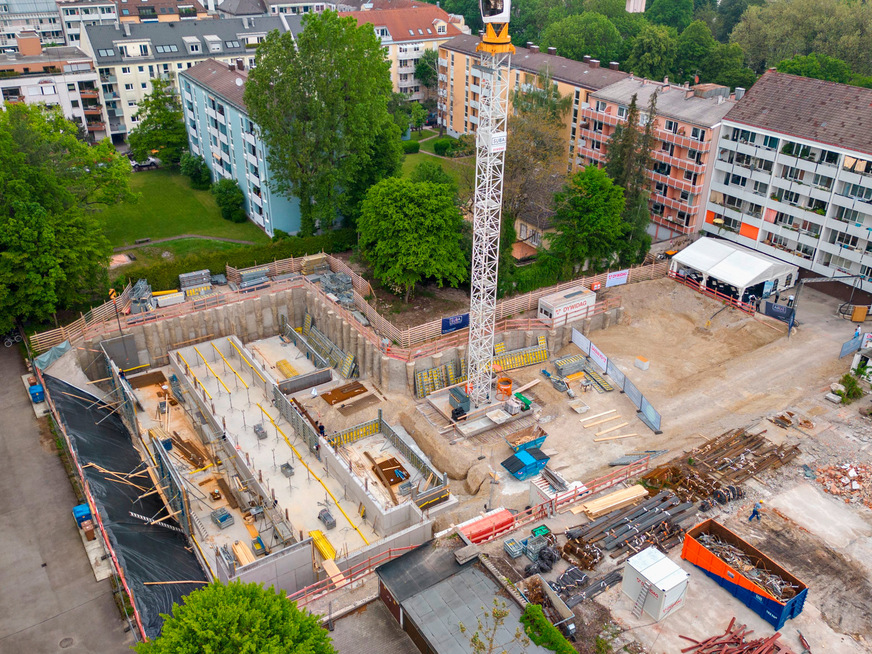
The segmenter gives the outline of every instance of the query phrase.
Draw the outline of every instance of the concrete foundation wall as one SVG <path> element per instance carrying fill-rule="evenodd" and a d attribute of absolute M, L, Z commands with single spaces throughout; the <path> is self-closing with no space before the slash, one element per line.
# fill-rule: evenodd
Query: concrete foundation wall
<path fill-rule="evenodd" d="M 246 566 L 236 569 L 235 573 L 230 571 L 220 556 L 216 556 L 216 564 L 214 568 L 219 579 L 224 582 L 240 580 L 246 583 L 254 582 L 262 584 L 266 587 L 274 587 L 277 591 L 281 590 L 286 594 L 291 594 L 317 581 L 314 570 L 314 551 L 311 538 L 284 549 L 270 554 Z"/>
<path fill-rule="evenodd" d="M 428 519 L 423 521 L 378 542 L 357 551 L 347 557 L 336 559 L 336 565 L 343 570 L 365 562 L 368 558 L 376 556 L 391 549 L 411 547 L 419 545 L 432 539 L 433 535 L 433 523 Z"/>

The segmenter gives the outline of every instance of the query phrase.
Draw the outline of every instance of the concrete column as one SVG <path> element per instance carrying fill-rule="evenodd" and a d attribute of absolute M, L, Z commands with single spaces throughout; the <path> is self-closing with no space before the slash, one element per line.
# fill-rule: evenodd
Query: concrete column
<path fill-rule="evenodd" d="M 602 328 L 603 330 L 607 329 L 612 323 L 614 315 L 614 310 L 610 310 L 603 313 L 603 319 Z"/>
<path fill-rule="evenodd" d="M 405 364 L 406 370 L 406 383 L 412 394 L 414 395 L 415 389 L 414 381 L 415 377 L 415 362 L 408 362 Z"/>
<path fill-rule="evenodd" d="M 342 349 L 347 352 L 352 350 L 351 342 L 352 328 L 350 324 L 345 320 L 343 320 L 341 325 L 342 331 Z"/>
<path fill-rule="evenodd" d="M 583 322 L 581 332 L 582 330 L 583 335 L 587 336 L 591 332 L 592 326 L 592 318 L 586 318 Z"/>
<path fill-rule="evenodd" d="M 532 331 L 524 331 L 524 343 L 523 347 L 526 348 L 534 346 L 536 343 L 536 338 Z"/>
<path fill-rule="evenodd" d="M 620 306 L 615 309 L 615 324 L 617 325 L 622 324 L 624 313 L 624 307 Z"/>

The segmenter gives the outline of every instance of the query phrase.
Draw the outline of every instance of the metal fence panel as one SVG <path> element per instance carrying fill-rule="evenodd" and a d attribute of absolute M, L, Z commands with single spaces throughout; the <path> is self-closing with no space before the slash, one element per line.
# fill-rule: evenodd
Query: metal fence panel
<path fill-rule="evenodd" d="M 609 362 L 607 356 L 594 345 L 591 342 L 590 353 L 590 359 L 605 373 L 607 370 Z"/>
<path fill-rule="evenodd" d="M 637 408 L 641 409 L 643 398 L 642 394 L 635 386 L 630 379 L 625 377 L 624 385 L 623 389 L 628 398 L 630 399 Z"/>
<path fill-rule="evenodd" d="M 643 421 L 656 431 L 660 431 L 661 420 L 661 416 L 653 407 L 643 395 L 642 402 L 641 411 L 644 417 Z"/>
<path fill-rule="evenodd" d="M 842 345 L 839 357 L 840 359 L 859 350 L 861 346 L 862 339 L 862 335 L 853 338 Z"/>
<path fill-rule="evenodd" d="M 616 366 L 612 360 L 608 360 L 607 369 L 607 373 L 615 383 L 618 389 L 623 390 L 625 382 L 625 374 Z"/>
<path fill-rule="evenodd" d="M 578 346 L 584 353 L 586 355 L 590 354 L 591 341 L 588 339 L 580 332 L 573 327 L 572 334 L 572 342 Z"/>

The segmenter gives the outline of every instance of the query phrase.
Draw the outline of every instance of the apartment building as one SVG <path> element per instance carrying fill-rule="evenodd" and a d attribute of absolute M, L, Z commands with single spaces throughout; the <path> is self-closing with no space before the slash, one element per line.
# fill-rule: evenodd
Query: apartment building
<path fill-rule="evenodd" d="M 547 53 L 540 52 L 539 47 L 529 43 L 524 47 L 516 46 L 516 53 L 512 56 L 509 82 L 516 91 L 545 70 L 549 71 L 561 95 L 573 98 L 572 108 L 567 114 L 564 134 L 567 145 L 567 170 L 571 171 L 576 164 L 575 142 L 577 138 L 582 109 L 588 106 L 590 94 L 627 78 L 628 74 L 619 70 L 616 61 L 603 65 L 597 60 L 586 57 L 581 62 L 558 56 L 554 48 L 549 48 Z M 474 133 L 478 120 L 481 71 L 476 67 L 481 61 L 476 49 L 480 39 L 473 35 L 462 35 L 454 38 L 440 46 L 438 64 L 438 119 L 449 135 L 456 137 L 465 134 Z M 535 253 L 535 248 L 543 244 L 542 236 L 553 228 L 546 217 L 516 219 L 515 229 L 522 246 L 518 247 L 519 258 Z"/>
<path fill-rule="evenodd" d="M 82 49 L 95 59 L 100 77 L 102 98 L 107 109 L 110 136 L 117 142 L 123 141 L 129 131 L 136 127 L 139 101 L 152 90 L 151 80 L 159 77 L 171 81 L 178 92 L 177 74 L 208 58 L 216 59 L 227 64 L 241 60 L 245 67 L 253 66 L 256 45 L 272 30 L 300 32 L 302 28 L 300 17 L 229 18 L 217 20 L 171 22 L 123 23 L 119 26 L 87 26 L 82 35 Z"/>
<path fill-rule="evenodd" d="M 248 216 L 270 236 L 278 229 L 291 233 L 298 233 L 300 226 L 300 212 L 298 199 L 290 200 L 269 188 L 269 169 L 264 145 L 258 136 L 259 128 L 250 120 L 244 101 L 244 92 L 248 71 L 234 64 L 227 65 L 211 58 L 181 72 L 179 76 L 187 130 L 192 153 L 202 156 L 212 171 L 214 180 L 223 177 L 236 180 L 245 195 L 245 208 Z"/>
<path fill-rule="evenodd" d="M 22 31 L 35 32 L 43 45 L 56 46 L 65 44 L 64 33 L 57 5 L 54 0 L 0 0 L 0 48 L 8 52 L 13 52 L 17 50 L 16 36 Z"/>
<path fill-rule="evenodd" d="M 0 63 L 0 89 L 3 101 L 2 109 L 6 111 L 6 105 L 15 103 L 40 104 L 59 107 L 65 116 L 84 127 L 92 139 L 100 139 L 106 135 L 106 111 L 100 102 L 98 75 L 89 56 L 77 48 L 64 46 L 43 48 L 38 33 L 24 31 L 17 36 L 17 53 L 6 55 Z"/>
<path fill-rule="evenodd" d="M 424 5 L 392 9 L 377 9 L 348 12 L 340 12 L 340 16 L 353 16 L 360 25 L 371 24 L 386 50 L 390 61 L 394 91 L 405 94 L 410 100 L 424 100 L 424 89 L 414 74 L 417 61 L 426 50 L 437 50 L 443 44 L 455 37 L 470 34 L 462 16 L 451 15 L 435 5 Z M 470 37 L 477 43 L 479 37 Z"/>
<path fill-rule="evenodd" d="M 697 232 L 704 221 L 706 201 L 713 168 L 712 164 L 723 118 L 737 104 L 730 96 L 729 88 L 712 84 L 703 84 L 692 87 L 656 82 L 630 77 L 590 94 L 588 106 L 582 108 L 577 125 L 573 126 L 569 147 L 573 170 L 592 164 L 605 165 L 609 142 L 618 125 L 625 123 L 629 106 L 635 94 L 640 112 L 640 126 L 647 124 L 648 116 L 646 110 L 652 96 L 656 94 L 656 114 L 653 132 L 656 140 L 651 152 L 653 167 L 648 173 L 650 181 L 650 232 L 655 242 Z"/>
<path fill-rule="evenodd" d="M 182 20 L 197 20 L 211 18 L 206 9 L 198 0 L 117 0 L 119 19 L 122 23 L 167 22 L 174 22 Z"/>
<path fill-rule="evenodd" d="M 118 23 L 118 11 L 114 0 L 57 0 L 57 5 L 60 13 L 62 28 L 67 45 L 78 45 L 82 29 L 87 25 L 114 25 Z"/>
<path fill-rule="evenodd" d="M 703 231 L 745 245 L 822 276 L 861 275 L 863 291 L 872 291 L 872 90 L 779 73 L 773 70 L 765 73 L 724 119 L 720 135 Z"/>

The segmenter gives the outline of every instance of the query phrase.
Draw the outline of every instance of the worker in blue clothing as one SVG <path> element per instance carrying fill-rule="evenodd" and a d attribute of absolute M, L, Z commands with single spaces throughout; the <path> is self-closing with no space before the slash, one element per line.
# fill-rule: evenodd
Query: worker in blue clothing
<path fill-rule="evenodd" d="M 761 518 L 760 510 L 761 512 L 763 505 L 763 501 L 758 501 L 754 506 L 751 514 L 748 520 L 749 522 L 755 519 L 755 518 L 759 521 Z"/>

